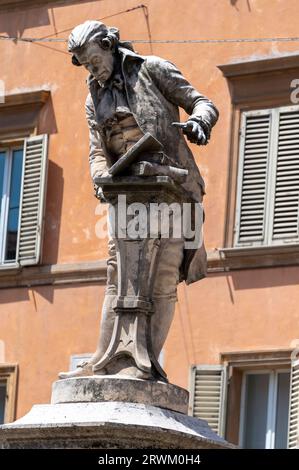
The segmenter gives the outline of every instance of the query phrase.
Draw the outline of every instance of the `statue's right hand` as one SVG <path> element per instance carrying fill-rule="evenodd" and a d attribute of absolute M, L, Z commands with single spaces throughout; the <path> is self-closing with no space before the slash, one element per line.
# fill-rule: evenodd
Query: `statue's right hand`
<path fill-rule="evenodd" d="M 109 170 L 104 170 L 102 173 L 98 174 L 95 175 L 93 179 L 94 181 L 98 178 L 102 178 L 111 177 L 111 176 L 108 171 Z"/>
<path fill-rule="evenodd" d="M 102 173 L 98 174 L 97 174 L 93 177 L 93 181 L 94 185 L 98 186 L 99 185 L 98 183 L 98 179 L 103 178 L 109 178 L 113 177 L 109 174 L 108 170 L 104 170 Z"/>
<path fill-rule="evenodd" d="M 205 133 L 203 129 L 199 123 L 191 119 L 184 123 L 174 122 L 173 121 L 172 126 L 180 128 L 187 137 L 190 142 L 199 145 L 204 145 L 207 143 L 207 139 Z"/>

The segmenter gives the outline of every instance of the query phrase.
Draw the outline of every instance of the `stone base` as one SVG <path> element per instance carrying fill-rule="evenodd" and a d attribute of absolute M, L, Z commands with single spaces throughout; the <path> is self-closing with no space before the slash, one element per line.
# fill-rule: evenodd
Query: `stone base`
<path fill-rule="evenodd" d="M 35 405 L 27 415 L 13 423 L 1 426 L 0 437 L 0 448 L 4 449 L 11 448 L 31 449 L 44 448 L 49 449 L 53 448 L 106 449 L 140 449 L 153 448 L 160 449 L 182 449 L 229 448 L 233 447 L 212 431 L 206 422 L 183 414 L 149 405 L 137 403 L 111 402 L 74 403 L 45 405 Z"/>
<path fill-rule="evenodd" d="M 111 401 L 137 403 L 159 407 L 187 414 L 188 410 L 189 394 L 187 390 L 169 383 L 152 381 L 119 376 L 95 376 L 82 377 L 59 380 L 53 383 L 51 404 L 72 403 L 101 402 L 107 402 Z"/>
<path fill-rule="evenodd" d="M 53 384 L 52 405 L 35 405 L 27 415 L 13 423 L 0 427 L 0 448 L 38 448 L 139 449 L 152 448 L 161 449 L 183 449 L 226 448 L 232 446 L 214 433 L 205 421 L 187 416 L 188 400 L 189 393 L 180 387 L 167 383 L 116 376 L 92 376 L 59 380 Z"/>

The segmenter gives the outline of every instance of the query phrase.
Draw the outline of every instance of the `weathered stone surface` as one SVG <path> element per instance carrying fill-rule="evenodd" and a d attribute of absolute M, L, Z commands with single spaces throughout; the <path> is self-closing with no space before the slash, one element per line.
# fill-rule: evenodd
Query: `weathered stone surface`
<path fill-rule="evenodd" d="M 140 380 L 126 377 L 108 376 L 93 376 L 89 377 L 73 378 L 60 380 L 53 383 L 51 404 L 67 403 L 102 402 L 112 401 L 138 403 L 155 406 L 187 414 L 189 394 L 187 390 L 172 384 L 161 382 Z"/>
<path fill-rule="evenodd" d="M 109 250 L 107 288 L 103 306 L 100 336 L 96 350 L 88 363 L 77 367 L 75 371 L 60 372 L 59 377 L 65 379 L 99 374 L 114 375 L 120 374 L 147 380 L 166 380 L 166 375 L 158 361 L 174 315 L 178 283 L 185 279 L 187 285 L 206 276 L 206 255 L 204 244 L 198 239 L 191 248 L 188 241 L 190 237 L 185 231 L 187 219 L 181 209 L 186 201 L 193 205 L 193 213 L 189 218 L 195 234 L 202 233 L 204 183 L 193 156 L 186 143 L 183 134 L 193 143 L 204 145 L 208 143 L 211 131 L 218 118 L 218 111 L 211 101 L 196 90 L 173 64 L 156 56 L 141 56 L 135 53 L 131 44 L 120 41 L 119 31 L 98 21 L 90 20 L 76 26 L 68 38 L 68 51 L 72 53 L 72 63 L 77 66 L 84 65 L 90 72 L 87 82 L 89 91 L 85 106 L 90 138 L 89 163 L 96 197 L 118 213 L 116 226 L 122 229 L 109 234 Z M 152 202 L 165 205 L 174 202 L 179 209 L 179 218 L 168 210 L 167 223 L 176 218 L 179 231 L 165 236 L 162 220 L 158 221 L 153 231 L 145 230 L 149 219 L 154 219 Z M 127 207 L 116 208 L 120 196 L 127 197 L 127 204 L 135 204 L 127 214 Z M 190 118 L 185 122 L 179 123 L 179 106 L 188 111 Z M 117 304 L 112 306 L 108 296 L 117 294 Z M 96 66 L 88 66 L 96 60 Z M 200 210 L 201 217 L 195 217 Z"/>
<path fill-rule="evenodd" d="M 212 431 L 206 422 L 183 414 L 152 406 L 134 403 L 112 402 L 101 402 L 99 403 L 73 403 L 49 405 L 35 405 L 27 415 L 15 422 L 1 427 L 0 438 L 0 448 L 68 448 L 129 449 L 138 448 L 177 449 L 228 448 L 233 447 Z"/>

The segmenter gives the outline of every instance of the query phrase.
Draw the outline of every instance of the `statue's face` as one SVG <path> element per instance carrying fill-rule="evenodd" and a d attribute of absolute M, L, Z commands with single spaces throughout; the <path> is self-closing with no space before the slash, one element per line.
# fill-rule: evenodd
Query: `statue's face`
<path fill-rule="evenodd" d="M 109 79 L 112 74 L 114 65 L 114 61 L 113 54 L 111 50 L 105 50 L 100 47 L 98 43 L 91 43 L 86 46 L 82 52 L 78 52 L 75 54 L 80 63 L 94 76 L 96 80 L 100 81 L 102 83 Z"/>

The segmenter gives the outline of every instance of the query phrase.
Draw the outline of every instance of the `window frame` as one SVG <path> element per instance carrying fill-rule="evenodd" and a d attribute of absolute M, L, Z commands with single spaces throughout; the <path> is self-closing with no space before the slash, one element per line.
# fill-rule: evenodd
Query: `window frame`
<path fill-rule="evenodd" d="M 18 364 L 12 364 L 0 363 L 0 382 L 6 382 L 6 400 L 4 412 L 4 424 L 12 422 L 16 419 L 16 409 L 17 397 L 18 375 Z"/>
<path fill-rule="evenodd" d="M 0 193 L 1 214 L 0 217 L 0 267 L 12 267 L 20 265 L 17 260 L 17 250 L 16 253 L 16 260 L 11 260 L 5 261 L 5 255 L 7 244 L 7 229 L 9 210 L 9 204 L 11 183 L 12 169 L 13 152 L 16 150 L 23 150 L 23 160 L 22 171 L 23 173 L 24 159 L 24 140 L 22 140 L 15 142 L 11 145 L 0 146 L 0 152 L 7 152 L 6 157 L 7 161 L 4 168 L 4 180 L 2 196 Z M 18 227 L 17 240 L 19 236 L 20 224 L 18 219 Z M 20 199 L 19 203 L 21 203 L 21 191 L 20 194 Z M 19 214 L 19 218 L 20 220 L 20 212 Z"/>
<path fill-rule="evenodd" d="M 227 417 L 225 425 L 225 438 L 236 445 L 239 445 L 240 415 L 241 409 L 242 383 L 243 373 L 252 370 L 256 371 L 261 370 L 265 370 L 269 371 L 273 370 L 284 369 L 291 370 L 292 366 L 292 359 L 293 349 L 289 348 L 285 349 L 256 350 L 246 351 L 224 351 L 220 353 L 221 363 L 227 367 L 228 373 L 227 405 L 226 414 Z"/>
<path fill-rule="evenodd" d="M 269 374 L 269 383 L 267 403 L 267 419 L 266 428 L 265 445 L 264 449 L 275 449 L 275 440 L 276 436 L 275 433 L 277 409 L 278 373 L 289 373 L 291 378 L 291 366 L 289 369 L 285 368 L 265 369 L 254 369 L 243 371 L 241 395 L 240 412 L 239 435 L 239 447 L 244 448 L 245 431 L 246 401 L 246 393 L 247 377 L 251 375 Z M 286 437 L 288 443 L 288 434 Z M 290 397 L 290 391 L 289 393 L 289 399 Z"/>
<path fill-rule="evenodd" d="M 21 176 L 20 199 L 20 205 L 17 242 L 16 251 L 16 259 L 3 262 L 0 258 L 0 275 L 6 275 L 6 273 L 19 272 L 24 266 L 36 266 L 42 262 L 42 251 L 45 223 L 45 217 L 48 173 L 48 167 L 49 161 L 48 150 L 49 134 L 35 134 L 24 138 L 20 137 L 8 140 L 2 140 L 0 134 L 0 148 L 7 152 L 17 150 L 23 150 L 23 162 Z M 7 183 L 6 192 L 10 190 L 10 179 Z M 8 209 L 5 210 L 7 215 L 3 214 L 3 221 L 6 216 L 8 222 Z M 0 235 L 4 237 L 4 226 Z M 8 208 L 8 204 L 6 200 L 6 207 Z M 5 248 L 3 248 L 3 257 L 4 253 Z"/>
<path fill-rule="evenodd" d="M 276 189 L 277 163 L 280 115 L 285 113 L 294 112 L 299 112 L 299 105 L 288 105 L 284 106 L 269 106 L 266 108 L 262 108 L 251 110 L 240 110 L 239 123 L 239 142 L 237 169 L 237 177 L 235 197 L 235 210 L 233 226 L 233 232 L 232 249 L 242 249 L 270 248 L 295 244 L 299 244 L 299 236 L 291 238 L 281 238 L 273 239 L 274 210 Z M 245 153 L 244 151 L 245 145 L 245 140 L 246 122 L 248 117 L 256 117 L 258 116 L 269 115 L 269 142 L 267 162 L 266 176 L 265 195 L 263 237 L 259 240 L 247 240 L 239 241 L 239 233 L 242 195 L 244 178 L 243 174 Z"/>
<path fill-rule="evenodd" d="M 234 227 L 236 207 L 236 190 L 238 170 L 239 137 L 240 127 L 240 115 L 242 111 L 246 111 L 285 106 L 292 106 L 291 95 L 293 90 L 291 86 L 292 81 L 298 77 L 299 71 L 299 54 L 290 53 L 274 57 L 270 56 L 259 59 L 244 58 L 238 62 L 218 64 L 218 68 L 222 73 L 227 85 L 231 100 L 231 108 L 228 133 L 228 168 L 226 180 L 226 213 L 223 239 L 218 248 L 210 253 L 210 269 L 217 272 L 224 271 L 277 266 L 299 266 L 299 244 L 290 244 L 256 247 L 256 246 L 236 248 L 233 243 L 234 239 Z"/>

